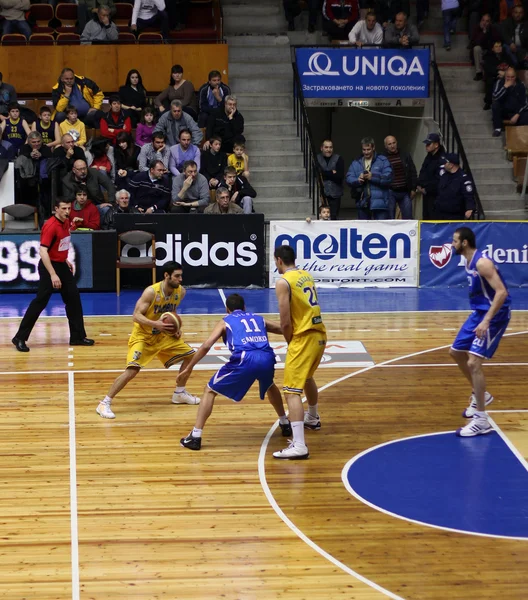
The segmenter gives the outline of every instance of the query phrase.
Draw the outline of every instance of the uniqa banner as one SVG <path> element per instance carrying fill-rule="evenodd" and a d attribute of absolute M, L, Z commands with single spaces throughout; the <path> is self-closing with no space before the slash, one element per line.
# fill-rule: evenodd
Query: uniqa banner
<path fill-rule="evenodd" d="M 468 286 L 464 257 L 456 255 L 452 245 L 453 234 L 458 227 L 467 226 L 475 232 L 477 248 L 494 261 L 504 278 L 508 287 L 517 287 L 528 286 L 528 222 L 446 222 L 440 223 L 422 222 L 420 228 L 420 287 Z"/>
<path fill-rule="evenodd" d="M 359 49 L 351 47 L 342 47 L 332 48 L 304 47 L 296 49 L 296 61 L 303 92 L 305 98 L 423 98 L 429 97 L 429 64 L 430 56 L 429 49 L 388 49 L 373 47 Z"/>
<path fill-rule="evenodd" d="M 391 221 L 316 221 L 309 223 L 305 221 L 271 221 L 270 226 L 270 234 L 269 287 L 275 287 L 275 282 L 280 276 L 275 266 L 273 254 L 276 247 L 283 245 L 291 245 L 295 250 L 297 267 L 309 271 L 319 287 L 333 288 L 344 287 L 416 287 L 418 282 L 418 248 L 417 221 L 389 220 Z"/>

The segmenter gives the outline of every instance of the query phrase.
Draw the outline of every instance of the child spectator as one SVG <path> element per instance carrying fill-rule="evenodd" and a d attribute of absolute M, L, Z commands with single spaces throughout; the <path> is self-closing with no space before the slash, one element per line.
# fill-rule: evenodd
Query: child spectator
<path fill-rule="evenodd" d="M 20 117 L 20 106 L 16 103 L 10 103 L 8 106 L 9 117 L 1 123 L 0 128 L 3 140 L 9 142 L 12 146 L 16 154 L 18 155 L 20 149 L 25 143 L 27 137 L 31 131 L 26 121 Z"/>
<path fill-rule="evenodd" d="M 152 136 L 156 125 L 155 118 L 155 111 L 150 107 L 146 107 L 142 112 L 141 118 L 136 130 L 136 138 L 135 142 L 137 146 L 141 147 L 146 144 L 152 142 Z"/>
<path fill-rule="evenodd" d="M 110 140 L 114 144 L 118 134 L 122 132 L 131 132 L 132 130 L 131 120 L 122 109 L 121 102 L 118 96 L 111 96 L 110 100 L 111 110 L 103 116 L 100 122 L 101 135 Z"/>
<path fill-rule="evenodd" d="M 227 157 L 226 153 L 221 151 L 221 147 L 222 141 L 220 137 L 213 136 L 209 141 L 209 149 L 202 151 L 201 158 L 201 166 L 200 170 L 201 174 L 205 176 L 208 182 L 210 189 L 215 189 L 223 178 L 224 172 L 227 165 Z"/>
<path fill-rule="evenodd" d="M 233 153 L 228 156 L 228 166 L 234 167 L 236 170 L 237 176 L 241 175 L 248 179 L 250 174 L 249 169 L 249 162 L 247 154 L 245 152 L 245 143 L 240 141 L 235 141 L 233 148 Z"/>
<path fill-rule="evenodd" d="M 93 140 L 90 149 L 93 159 L 89 167 L 97 169 L 108 175 L 113 181 L 114 177 L 114 166 L 108 155 L 108 153 L 110 146 L 110 142 L 105 138 L 98 138 Z"/>
<path fill-rule="evenodd" d="M 61 137 L 58 123 L 51 118 L 52 113 L 51 108 L 47 106 L 40 107 L 39 115 L 39 119 L 33 122 L 31 129 L 32 131 L 36 131 L 40 133 L 42 138 L 43 144 L 52 149 L 60 145 L 61 143 Z"/>
<path fill-rule="evenodd" d="M 100 230 L 100 214 L 97 208 L 88 198 L 86 189 L 78 189 L 75 195 L 75 199 L 72 204 L 70 216 L 71 226 L 70 230 L 73 231 L 79 229 Z"/>
<path fill-rule="evenodd" d="M 59 124 L 59 128 L 61 136 L 68 134 L 72 136 L 75 142 L 75 145 L 84 149 L 87 141 L 86 130 L 84 123 L 78 119 L 78 112 L 75 106 L 69 104 L 66 109 L 66 120 Z"/>

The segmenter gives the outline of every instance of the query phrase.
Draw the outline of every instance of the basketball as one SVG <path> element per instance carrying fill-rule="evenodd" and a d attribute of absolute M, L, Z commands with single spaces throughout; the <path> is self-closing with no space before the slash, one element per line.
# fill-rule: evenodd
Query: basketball
<path fill-rule="evenodd" d="M 175 313 L 171 312 L 166 312 L 161 315 L 160 320 L 164 322 L 169 322 L 173 324 L 175 329 L 174 328 L 174 333 L 166 335 L 176 335 L 181 329 L 182 321 L 179 315 Z"/>

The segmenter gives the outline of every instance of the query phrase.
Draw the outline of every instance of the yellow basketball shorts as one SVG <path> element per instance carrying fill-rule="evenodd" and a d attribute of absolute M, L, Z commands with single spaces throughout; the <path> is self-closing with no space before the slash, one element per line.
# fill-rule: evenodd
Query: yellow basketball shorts
<path fill-rule="evenodd" d="M 321 361 L 327 342 L 325 333 L 313 330 L 302 333 L 293 337 L 288 346 L 284 372 L 284 381 L 283 390 L 286 392 L 301 394 L 303 390 L 307 380 L 311 378 L 314 374 Z"/>
<path fill-rule="evenodd" d="M 162 334 L 157 334 L 146 338 L 142 337 L 130 336 L 128 344 L 127 367 L 137 367 L 141 368 L 146 367 L 156 356 L 167 369 L 174 364 L 195 353 L 195 350 L 188 345 L 182 338 L 178 339 L 174 337 Z"/>

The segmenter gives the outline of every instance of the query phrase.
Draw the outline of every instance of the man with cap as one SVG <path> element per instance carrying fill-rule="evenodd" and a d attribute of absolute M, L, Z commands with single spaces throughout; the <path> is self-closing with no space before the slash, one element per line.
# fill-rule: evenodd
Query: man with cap
<path fill-rule="evenodd" d="M 445 150 L 441 144 L 440 137 L 437 133 L 430 133 L 424 141 L 427 154 L 423 162 L 418 179 L 417 191 L 423 194 L 423 220 L 429 220 L 433 218 L 433 208 L 437 194 L 440 166 L 444 164 L 443 158 Z"/>
<path fill-rule="evenodd" d="M 475 207 L 475 203 L 473 189 L 473 183 L 469 176 L 460 168 L 460 159 L 458 154 L 454 153 L 447 153 L 443 155 L 444 165 L 440 168 L 437 194 L 433 211 L 433 218 L 436 220 L 462 220 L 471 218 Z"/>

